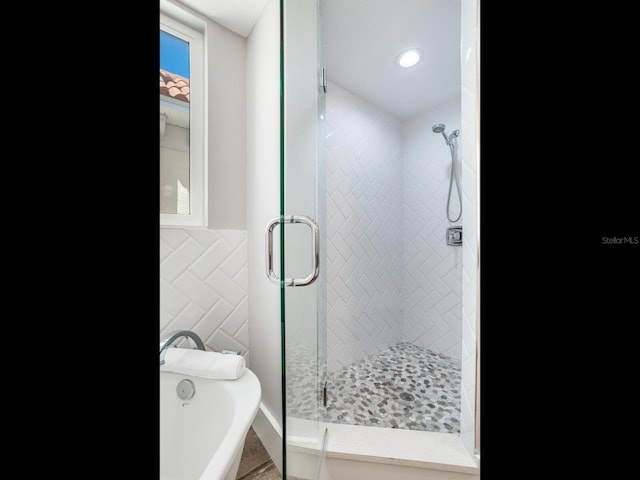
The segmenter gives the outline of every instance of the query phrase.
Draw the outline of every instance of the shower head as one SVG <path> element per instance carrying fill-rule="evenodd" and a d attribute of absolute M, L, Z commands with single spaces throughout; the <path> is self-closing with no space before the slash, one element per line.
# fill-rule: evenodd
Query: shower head
<path fill-rule="evenodd" d="M 445 139 L 445 141 L 449 146 L 450 142 L 450 141 L 445 132 L 445 125 L 443 124 L 436 124 L 432 126 L 432 131 L 437 134 L 437 133 L 441 133 Z"/>

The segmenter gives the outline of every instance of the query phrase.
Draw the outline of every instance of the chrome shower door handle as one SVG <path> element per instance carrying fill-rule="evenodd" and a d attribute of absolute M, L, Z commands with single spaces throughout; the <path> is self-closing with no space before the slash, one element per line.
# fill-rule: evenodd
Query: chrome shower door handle
<path fill-rule="evenodd" d="M 266 272 L 269 279 L 274 283 L 278 285 L 284 284 L 284 286 L 305 286 L 314 282 L 318 276 L 319 272 L 319 227 L 313 219 L 307 216 L 295 215 L 272 218 L 268 223 L 265 230 L 266 238 Z M 312 272 L 306 277 L 302 279 L 290 278 L 280 279 L 273 269 L 273 231 L 277 224 L 285 224 L 302 223 L 308 225 L 312 231 Z"/>

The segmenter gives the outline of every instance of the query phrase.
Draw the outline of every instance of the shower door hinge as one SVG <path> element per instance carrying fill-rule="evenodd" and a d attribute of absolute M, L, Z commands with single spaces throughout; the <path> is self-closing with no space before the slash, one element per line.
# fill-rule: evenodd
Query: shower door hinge
<path fill-rule="evenodd" d="M 323 406 L 326 407 L 327 405 L 327 382 L 324 383 L 323 392 Z"/>
<path fill-rule="evenodd" d="M 321 67 L 321 85 L 323 93 L 326 93 L 327 91 L 327 84 L 326 69 L 323 65 L 323 67 Z"/>

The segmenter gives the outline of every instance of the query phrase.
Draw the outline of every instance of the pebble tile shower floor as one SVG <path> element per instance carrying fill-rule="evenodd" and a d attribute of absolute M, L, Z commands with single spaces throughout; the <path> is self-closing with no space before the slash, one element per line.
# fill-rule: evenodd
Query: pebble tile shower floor
<path fill-rule="evenodd" d="M 460 364 L 452 358 L 409 343 L 399 343 L 370 358 L 328 374 L 328 400 L 325 415 L 325 422 L 451 433 L 460 433 Z"/>
<path fill-rule="evenodd" d="M 327 379 L 329 392 L 327 408 L 320 413 L 314 410 L 315 372 L 315 358 L 313 353 L 304 348 L 302 344 L 291 342 L 288 349 L 287 414 L 298 418 L 319 419 L 327 422 L 451 433 L 459 433 L 460 389 L 460 367 L 458 362 L 449 357 L 409 343 L 399 343 L 374 356 L 329 374 Z M 252 428 L 247 436 L 238 473 L 237 480 L 264 480 L 281 479 L 280 474 Z"/>

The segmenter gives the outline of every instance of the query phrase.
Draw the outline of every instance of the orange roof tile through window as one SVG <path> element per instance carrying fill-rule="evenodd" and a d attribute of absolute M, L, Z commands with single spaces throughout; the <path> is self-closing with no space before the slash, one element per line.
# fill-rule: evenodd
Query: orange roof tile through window
<path fill-rule="evenodd" d="M 160 69 L 160 94 L 182 101 L 189 102 L 190 100 L 190 94 L 189 79 L 162 69 Z"/>

